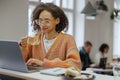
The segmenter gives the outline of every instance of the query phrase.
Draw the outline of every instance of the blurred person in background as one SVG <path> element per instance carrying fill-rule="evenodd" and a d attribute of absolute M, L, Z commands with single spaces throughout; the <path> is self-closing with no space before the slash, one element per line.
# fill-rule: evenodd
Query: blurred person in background
<path fill-rule="evenodd" d="M 85 43 L 84 41 L 84 44 L 80 49 L 79 53 L 81 58 L 82 64 L 82 70 L 86 70 L 86 68 L 92 67 L 96 67 L 96 64 L 93 64 L 91 60 L 89 54 L 90 56 L 90 52 L 92 47 L 92 43 L 90 41 L 86 41 Z"/>

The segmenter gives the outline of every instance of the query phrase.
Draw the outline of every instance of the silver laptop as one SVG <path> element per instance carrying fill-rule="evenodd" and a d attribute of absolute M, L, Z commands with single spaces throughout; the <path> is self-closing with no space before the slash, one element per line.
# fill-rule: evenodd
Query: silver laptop
<path fill-rule="evenodd" d="M 23 72 L 31 72 L 41 70 L 37 67 L 38 68 L 34 67 L 29 67 L 29 70 L 27 65 L 26 65 L 21 52 L 18 42 L 8 41 L 0 41 L 0 68 L 2 68 L 12 70 Z"/>

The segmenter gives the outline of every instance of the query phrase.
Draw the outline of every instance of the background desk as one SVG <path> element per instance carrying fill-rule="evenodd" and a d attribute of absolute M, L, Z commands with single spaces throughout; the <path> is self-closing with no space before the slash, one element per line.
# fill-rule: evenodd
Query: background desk
<path fill-rule="evenodd" d="M 6 75 L 19 78 L 30 80 L 49 80 L 47 79 L 52 80 L 63 80 L 63 77 L 59 76 L 53 76 L 40 74 L 40 72 L 28 73 L 24 73 L 10 70 L 2 69 L 0 67 L 0 74 Z M 104 75 L 92 73 L 90 74 L 94 74 L 96 76 L 95 80 L 114 80 L 113 76 Z"/>

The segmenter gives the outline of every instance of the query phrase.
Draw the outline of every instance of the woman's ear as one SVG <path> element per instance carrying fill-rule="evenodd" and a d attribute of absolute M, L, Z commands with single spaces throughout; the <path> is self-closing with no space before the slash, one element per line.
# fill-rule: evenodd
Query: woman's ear
<path fill-rule="evenodd" d="M 60 22 L 60 18 L 56 18 L 56 24 L 59 24 Z"/>

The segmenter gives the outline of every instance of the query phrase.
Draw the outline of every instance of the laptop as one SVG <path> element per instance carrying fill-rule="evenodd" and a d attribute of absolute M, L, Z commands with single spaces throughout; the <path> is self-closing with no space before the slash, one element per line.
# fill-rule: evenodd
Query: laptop
<path fill-rule="evenodd" d="M 24 59 L 23 60 L 23 56 L 19 46 L 18 42 L 10 41 L 0 41 L 0 68 L 9 69 L 9 70 L 13 70 L 21 72 L 27 72 L 25 73 L 30 72 L 37 71 L 41 70 L 39 68 L 41 67 L 37 68 L 39 67 L 35 68 L 37 67 L 31 67 L 30 69 L 30 66 L 28 70 L 27 64 L 26 66 Z"/>
<path fill-rule="evenodd" d="M 107 58 L 108 57 L 103 57 L 105 58 L 100 58 L 99 68 L 101 68 L 105 69 L 106 68 Z"/>

